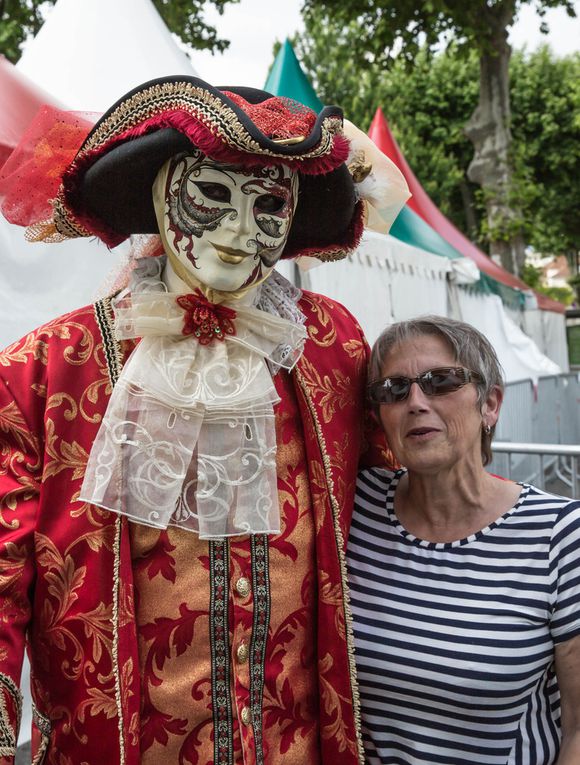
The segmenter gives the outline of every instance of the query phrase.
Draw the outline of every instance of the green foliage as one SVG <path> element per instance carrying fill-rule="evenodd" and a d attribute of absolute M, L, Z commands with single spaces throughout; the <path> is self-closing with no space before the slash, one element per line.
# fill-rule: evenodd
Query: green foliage
<path fill-rule="evenodd" d="M 522 280 L 535 291 L 545 295 L 567 306 L 573 302 L 574 298 L 574 291 L 569 287 L 556 287 L 546 286 L 543 282 L 543 273 L 541 269 L 530 263 L 526 263 L 523 267 L 521 275 Z M 573 280 L 569 280 L 570 285 Z"/>
<path fill-rule="evenodd" d="M 541 284 L 542 274 L 542 270 L 530 263 L 526 263 L 523 267 L 521 275 L 521 279 L 529 286 L 533 289 L 537 289 Z"/>
<path fill-rule="evenodd" d="M 236 3 L 240 0 L 152 0 L 170 30 L 179 36 L 183 42 L 195 49 L 223 52 L 229 45 L 229 41 L 219 39 L 215 28 L 205 23 L 203 19 L 204 11 L 208 4 L 213 4 L 221 15 L 225 6 L 231 2 Z"/>
<path fill-rule="evenodd" d="M 319 18 L 296 43 L 297 51 L 323 102 L 340 104 L 349 118 L 363 129 L 368 129 L 377 106 L 381 106 L 408 162 L 431 198 L 456 226 L 484 248 L 490 234 L 486 217 L 484 192 L 467 179 L 467 168 L 473 156 L 473 148 L 462 129 L 478 103 L 478 52 L 451 43 L 446 50 L 433 55 L 424 47 L 419 49 L 411 69 L 399 58 L 386 68 L 369 60 L 362 70 L 354 66 L 351 52 L 358 44 L 359 29 L 356 22 L 339 29 L 339 22 L 324 26 Z M 567 254 L 580 249 L 580 216 L 576 213 L 580 196 L 580 55 L 556 58 L 546 47 L 532 53 L 516 52 L 511 59 L 512 154 L 515 176 L 511 197 L 520 214 L 514 221 L 514 227 L 523 225 L 526 241 L 538 251 L 553 254 Z"/>
<path fill-rule="evenodd" d="M 451 37 L 458 43 L 482 53 L 493 48 L 493 38 L 512 23 L 520 6 L 532 3 L 541 16 L 548 8 L 564 7 L 570 16 L 575 16 L 574 0 L 468 0 L 424 0 L 420 2 L 413 0 L 304 0 L 303 13 L 308 30 L 315 25 L 344 27 L 354 23 L 358 26 L 358 44 L 351 52 L 353 59 L 359 64 L 369 58 L 380 66 L 388 65 L 396 55 L 413 64 L 420 49 L 425 46 L 429 49 L 438 48 L 442 36 Z"/>
<path fill-rule="evenodd" d="M 537 290 L 541 293 L 552 299 L 561 303 L 566 306 L 572 305 L 575 296 L 573 291 L 568 287 L 550 287 L 542 286 Z"/>
<path fill-rule="evenodd" d="M 573 275 L 569 280 L 568 278 L 568 283 L 574 292 L 576 297 L 576 301 L 580 304 L 580 273 Z"/>
<path fill-rule="evenodd" d="M 170 30 L 176 34 L 185 44 L 197 49 L 205 49 L 223 51 L 228 47 L 229 42 L 218 38 L 216 29 L 203 21 L 203 14 L 208 5 L 214 5 L 220 14 L 229 2 L 239 2 L 239 0 L 152 0 Z M 57 0 L 0 0 L 0 51 L 9 61 L 16 62 L 20 56 L 22 42 L 29 36 L 34 36 L 43 24 L 43 13 Z"/>
<path fill-rule="evenodd" d="M 537 176 L 539 157 L 548 153 L 548 144 L 557 151 L 557 140 L 549 130 L 535 146 L 525 147 L 529 134 L 523 109 L 513 124 L 515 141 L 507 158 L 500 152 L 487 164 L 480 162 L 481 189 L 470 184 L 465 173 L 474 153 L 462 132 L 479 101 L 480 77 L 488 79 L 482 85 L 482 94 L 509 88 L 506 71 L 500 68 L 494 81 L 488 65 L 493 56 L 501 55 L 508 62 L 507 33 L 522 6 L 532 4 L 541 17 L 549 8 L 562 7 L 574 18 L 575 0 L 428 0 L 419 4 L 414 0 L 303 0 L 306 33 L 302 41 L 303 56 L 311 72 L 316 73 L 320 96 L 326 101 L 339 101 L 364 128 L 375 105 L 382 105 L 391 122 L 395 134 L 420 180 L 439 207 L 465 232 L 485 247 L 485 242 L 510 241 L 518 250 L 524 238 L 538 248 L 558 253 L 570 247 L 578 249 L 577 225 L 572 201 L 578 189 L 578 164 L 573 150 L 564 162 L 551 164 L 544 177 Z M 553 75 L 572 89 L 563 100 L 569 105 L 565 131 L 572 141 L 578 118 L 576 100 L 579 84 L 571 84 L 569 73 L 559 71 Z M 501 136 L 504 120 L 510 120 L 510 100 L 496 99 L 493 109 L 485 97 L 492 129 Z M 542 96 L 556 126 L 563 103 L 538 89 L 527 96 L 537 107 Z M 557 171 L 566 162 L 576 175 L 565 170 L 567 185 L 557 180 Z M 507 190 L 497 180 L 502 173 L 508 184 Z M 522 88 L 534 87 L 521 76 Z M 539 65 L 538 79 L 548 75 Z M 450 46 L 444 55 L 440 51 L 446 44 Z M 491 162 L 500 162 L 496 173 Z"/>
<path fill-rule="evenodd" d="M 363 129 L 368 129 L 377 107 L 381 106 L 395 137 L 413 170 L 434 202 L 459 228 L 475 238 L 479 235 L 479 220 L 483 213 L 483 198 L 478 188 L 467 179 L 466 170 L 473 155 L 473 148 L 462 129 L 478 103 L 478 62 L 475 52 L 458 52 L 454 45 L 445 53 L 432 57 L 424 47 L 416 54 L 414 68 L 410 71 L 403 60 L 398 59 L 387 69 L 369 62 L 363 72 L 352 65 L 348 52 L 356 42 L 356 29 L 354 25 L 340 31 L 336 47 L 332 50 L 331 39 L 338 30 L 333 27 L 309 34 L 297 40 L 297 48 L 301 61 L 316 85 L 317 93 L 324 103 L 339 103 L 343 108 L 348 118 Z"/>
<path fill-rule="evenodd" d="M 517 53 L 512 57 L 511 72 L 512 129 L 515 176 L 515 190 L 522 202 L 526 239 L 537 251 L 557 254 L 580 250 L 580 219 L 578 215 L 578 200 L 580 196 L 580 54 L 557 59 L 546 47 L 532 54 Z"/>
<path fill-rule="evenodd" d="M 36 34 L 43 22 L 42 10 L 53 4 L 55 0 L 0 0 L 0 51 L 9 61 L 16 62 L 20 56 L 20 46 L 27 36 Z"/>

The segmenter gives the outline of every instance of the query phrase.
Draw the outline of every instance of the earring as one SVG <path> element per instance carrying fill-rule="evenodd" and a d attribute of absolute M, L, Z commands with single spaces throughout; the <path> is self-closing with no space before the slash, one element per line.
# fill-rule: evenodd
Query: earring
<path fill-rule="evenodd" d="M 483 429 L 486 436 L 491 434 L 491 426 L 489 425 L 484 425 Z"/>

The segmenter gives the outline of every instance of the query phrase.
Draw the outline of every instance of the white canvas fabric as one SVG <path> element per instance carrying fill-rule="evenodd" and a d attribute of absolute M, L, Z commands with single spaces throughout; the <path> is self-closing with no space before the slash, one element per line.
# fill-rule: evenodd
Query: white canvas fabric
<path fill-rule="evenodd" d="M 72 109 L 103 112 L 121 96 L 147 80 L 159 77 L 182 74 L 196 76 L 196 72 L 185 52 L 180 49 L 150 0 L 59 0 L 48 13 L 46 21 L 33 40 L 27 46 L 16 67 Z"/>

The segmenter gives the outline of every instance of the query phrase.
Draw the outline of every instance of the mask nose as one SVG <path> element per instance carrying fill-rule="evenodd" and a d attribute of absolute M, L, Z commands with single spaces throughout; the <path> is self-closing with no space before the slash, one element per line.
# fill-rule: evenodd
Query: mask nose
<path fill-rule="evenodd" d="M 231 222 L 231 230 L 234 237 L 239 238 L 236 242 L 235 246 L 243 249 L 248 247 L 248 243 L 249 239 L 255 238 L 256 230 L 255 221 L 254 217 L 253 200 L 247 197 L 245 197 L 239 201 L 236 210 L 237 214 Z M 255 247 L 250 248 L 255 250 Z"/>

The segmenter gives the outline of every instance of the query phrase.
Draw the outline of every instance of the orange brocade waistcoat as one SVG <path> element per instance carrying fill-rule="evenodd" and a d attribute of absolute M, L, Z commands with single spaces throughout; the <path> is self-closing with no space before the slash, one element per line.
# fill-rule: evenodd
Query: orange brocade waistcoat
<path fill-rule="evenodd" d="M 33 704 L 33 757 L 53 765 L 137 764 L 141 763 L 142 695 L 143 626 L 156 615 L 142 615 L 138 637 L 134 592 L 141 552 L 126 519 L 77 500 L 89 452 L 116 379 L 132 344 L 121 347 L 113 338 L 110 303 L 107 299 L 46 324 L 0 354 L 0 763 L 13 763 L 20 704 L 18 688 L 26 634 L 29 642 Z M 322 765 L 354 765 L 363 762 L 351 622 L 346 585 L 345 547 L 363 438 L 363 407 L 367 348 L 358 325 L 343 307 L 321 296 L 305 293 L 300 303 L 308 332 L 304 353 L 292 373 L 276 385 L 283 398 L 276 413 L 279 438 L 298 439 L 306 462 L 312 522 L 311 592 L 316 598 L 311 636 L 315 640 L 318 756 Z M 282 761 L 268 755 L 277 725 L 281 739 L 286 729 L 284 720 L 268 717 L 264 699 L 269 687 L 262 676 L 279 666 L 271 629 L 261 642 L 253 640 L 264 620 L 264 606 L 277 608 L 276 624 L 284 624 L 282 597 L 273 592 L 253 604 L 251 626 L 243 616 L 220 632 L 220 609 L 199 615 L 213 630 L 209 658 L 215 765 L 234 761 L 236 717 L 240 715 L 247 692 L 252 759 L 256 764 Z M 261 535 L 241 543 L 237 558 L 225 543 L 209 543 L 206 564 L 214 577 L 213 596 L 238 583 L 236 565 L 245 560 L 255 593 L 268 590 L 272 580 L 279 581 L 283 555 L 274 555 L 276 572 L 263 565 L 270 543 Z M 247 666 L 253 672 L 234 678 L 233 711 L 219 694 L 222 668 L 215 650 L 221 638 L 233 642 L 221 652 L 233 660 L 244 635 L 236 634 L 236 624 L 247 630 L 258 652 Z M 283 475 L 279 475 L 280 506 L 294 507 Z M 374 453 L 364 464 L 389 463 L 379 439 Z M 293 427 L 282 415 L 293 403 L 300 419 Z M 197 759 L 195 740 L 185 762 L 206 765 L 208 758 Z M 275 691 L 286 695 L 281 710 L 290 699 L 283 674 Z M 156 671 L 163 663 L 166 644 L 152 657 Z M 190 585 L 194 589 L 208 580 L 193 570 Z M 196 616 L 184 613 L 183 629 L 187 632 Z M 259 735 L 259 726 L 273 726 L 266 736 Z M 287 556 L 287 574 L 293 576 L 291 555 Z M 161 538 L 175 544 L 174 531 Z M 288 629 L 295 629 L 288 604 Z M 284 546 L 284 527 L 276 542 Z M 237 607 L 231 597 L 227 611 Z"/>

